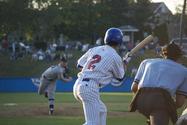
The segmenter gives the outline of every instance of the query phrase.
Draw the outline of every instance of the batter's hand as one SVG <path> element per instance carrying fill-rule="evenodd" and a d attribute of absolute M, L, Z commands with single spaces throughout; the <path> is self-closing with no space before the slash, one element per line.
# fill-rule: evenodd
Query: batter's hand
<path fill-rule="evenodd" d="M 130 61 L 132 59 L 132 55 L 128 52 L 127 53 L 125 56 L 124 58 L 123 56 L 123 62 L 127 65 Z"/>

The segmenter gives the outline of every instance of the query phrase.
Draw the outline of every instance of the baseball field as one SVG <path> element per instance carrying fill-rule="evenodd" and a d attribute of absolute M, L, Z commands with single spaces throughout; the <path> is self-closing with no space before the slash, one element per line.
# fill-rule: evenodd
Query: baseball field
<path fill-rule="evenodd" d="M 53 116 L 49 116 L 48 113 L 48 108 L 47 99 L 42 96 L 38 95 L 36 94 L 38 93 L 0 93 L 0 125 L 81 125 L 85 122 L 84 121 L 83 113 L 81 104 L 75 100 L 72 93 L 56 93 L 55 108 L 55 113 Z M 108 112 L 107 125 L 145 125 L 145 118 L 139 114 L 137 113 L 129 113 L 128 110 L 129 103 L 132 97 L 132 93 L 101 93 L 101 97 L 108 109 Z"/>

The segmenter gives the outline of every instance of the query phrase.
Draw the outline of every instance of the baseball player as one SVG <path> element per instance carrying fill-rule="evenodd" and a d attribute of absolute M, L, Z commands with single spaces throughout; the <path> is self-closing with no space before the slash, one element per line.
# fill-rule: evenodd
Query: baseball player
<path fill-rule="evenodd" d="M 78 78 L 76 81 L 74 85 L 73 92 L 74 90 L 74 97 L 78 100 L 82 102 L 84 113 L 85 121 L 84 125 L 106 125 L 107 109 L 104 103 L 101 101 L 99 93 L 99 88 L 103 87 L 107 85 L 114 79 L 118 81 L 118 82 L 122 81 L 125 73 L 124 70 L 124 64 L 121 57 L 118 55 L 117 51 L 118 47 L 122 42 L 123 35 L 120 29 L 116 28 L 111 28 L 106 31 L 104 41 L 105 45 L 95 47 L 88 50 L 78 61 L 77 67 L 82 71 L 78 74 Z"/>
<path fill-rule="evenodd" d="M 148 118 L 148 124 L 153 125 L 169 125 L 169 121 L 170 117 L 174 125 L 177 120 L 177 108 L 181 107 L 184 103 L 185 99 L 187 95 L 187 68 L 177 62 L 177 61 L 180 57 L 182 54 L 180 47 L 174 43 L 171 43 L 162 48 L 162 52 L 163 58 L 149 59 L 144 60 L 140 65 L 131 88 L 135 95 L 131 103 L 131 107 L 130 111 L 134 111 L 137 110 L 142 114 Z M 175 96 L 175 100 L 173 99 Z"/>
<path fill-rule="evenodd" d="M 67 76 L 66 72 L 67 66 L 67 61 L 63 56 L 60 60 L 60 63 L 57 65 L 52 66 L 50 67 L 42 73 L 42 75 L 40 79 L 40 83 L 38 91 L 39 94 L 43 94 L 48 98 L 49 102 L 49 114 L 52 115 L 54 111 L 54 104 L 55 96 L 56 84 L 55 84 L 57 79 L 60 79 L 66 82 L 71 81 L 72 79 L 72 77 Z"/>

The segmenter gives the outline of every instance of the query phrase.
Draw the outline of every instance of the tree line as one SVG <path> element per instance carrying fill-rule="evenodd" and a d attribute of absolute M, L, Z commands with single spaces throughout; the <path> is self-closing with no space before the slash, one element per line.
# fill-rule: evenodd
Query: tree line
<path fill-rule="evenodd" d="M 42 41 L 51 40 L 55 38 L 58 38 L 61 33 L 67 38 L 73 40 L 85 40 L 89 42 L 93 42 L 99 37 L 103 36 L 105 31 L 109 27 L 119 27 L 123 25 L 132 25 L 138 28 L 138 29 L 143 30 L 143 24 L 152 13 L 149 6 L 151 2 L 148 0 L 0 0 L 0 38 L 5 34 L 13 33 L 16 36 L 20 36 L 25 38 L 29 41 L 37 40 Z"/>

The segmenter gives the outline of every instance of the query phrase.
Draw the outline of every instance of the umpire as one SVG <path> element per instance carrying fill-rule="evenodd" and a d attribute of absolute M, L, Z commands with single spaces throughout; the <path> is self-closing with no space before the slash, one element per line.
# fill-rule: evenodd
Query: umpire
<path fill-rule="evenodd" d="M 162 52 L 163 58 L 147 59 L 143 61 L 140 65 L 131 88 L 132 90 L 135 94 L 134 98 L 132 100 L 130 107 L 130 111 L 133 112 L 137 110 L 142 114 L 148 118 L 147 123 L 150 125 L 167 125 L 169 124 L 169 120 L 170 118 L 174 125 L 175 124 L 177 120 L 177 108 L 181 107 L 184 103 L 185 99 L 187 95 L 187 68 L 177 62 L 177 61 L 182 55 L 182 53 L 180 47 L 174 43 L 171 43 L 162 48 Z"/>

